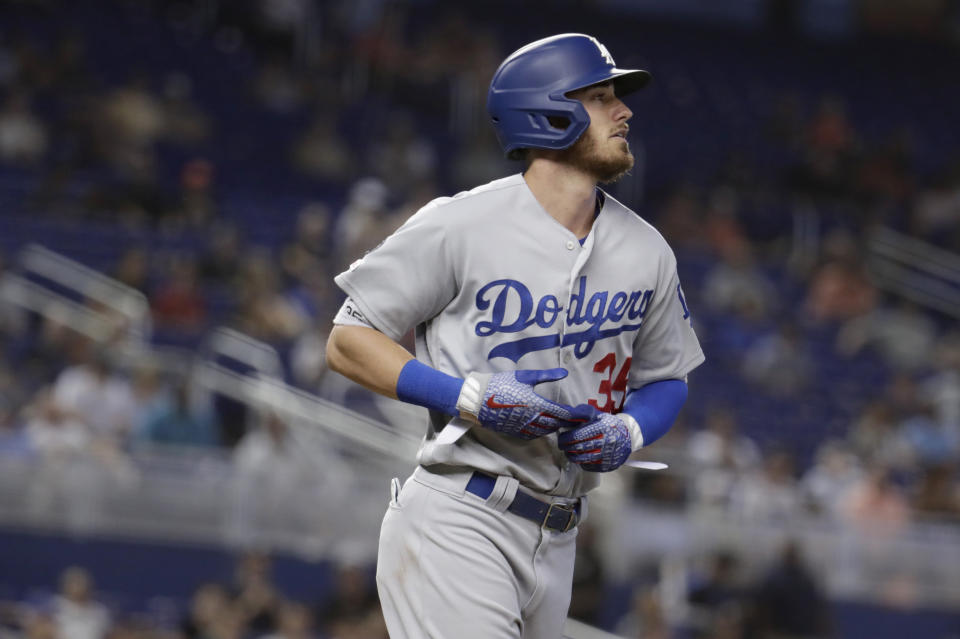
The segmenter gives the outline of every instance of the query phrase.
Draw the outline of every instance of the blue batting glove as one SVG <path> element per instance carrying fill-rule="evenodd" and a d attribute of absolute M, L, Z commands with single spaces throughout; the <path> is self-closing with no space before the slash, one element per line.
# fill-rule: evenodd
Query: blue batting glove
<path fill-rule="evenodd" d="M 551 401 L 534 392 L 533 387 L 542 383 L 560 380 L 567 376 L 568 370 L 561 368 L 541 370 L 523 370 L 491 374 L 472 373 L 466 379 L 456 406 L 461 412 L 471 416 L 483 427 L 518 438 L 529 440 L 553 433 L 562 427 L 576 426 L 587 421 L 587 411 Z"/>
<path fill-rule="evenodd" d="M 627 414 L 614 415 L 600 412 L 593 408 L 593 416 L 587 423 L 562 433 L 558 437 L 559 446 L 571 461 L 580 465 L 584 470 L 594 472 L 608 472 L 619 468 L 629 457 L 635 447 L 633 427 L 637 423 Z M 582 414 L 581 407 L 577 407 L 578 414 Z M 639 426 L 635 430 L 639 436 Z"/>

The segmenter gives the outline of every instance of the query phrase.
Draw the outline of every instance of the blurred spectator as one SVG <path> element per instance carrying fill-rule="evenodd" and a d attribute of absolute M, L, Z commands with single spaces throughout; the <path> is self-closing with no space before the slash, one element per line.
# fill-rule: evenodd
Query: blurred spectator
<path fill-rule="evenodd" d="M 866 274 L 855 243 L 849 235 L 843 232 L 837 232 L 830 235 L 824 242 L 824 259 L 810 277 L 805 307 L 813 321 L 822 322 L 850 319 L 868 313 L 875 307 L 878 294 Z"/>
<path fill-rule="evenodd" d="M 18 420 L 18 414 L 26 398 L 26 388 L 9 367 L 6 362 L 0 361 L 0 451 L 11 453 L 21 451 L 26 442 L 24 434 L 20 428 L 22 424 Z"/>
<path fill-rule="evenodd" d="M 32 516 L 55 521 L 76 532 L 85 532 L 100 522 L 103 504 L 108 492 L 126 489 L 137 484 L 139 477 L 138 473 L 120 449 L 120 441 L 112 436 L 97 433 L 76 417 L 76 413 L 64 410 L 57 404 L 53 394 L 42 390 L 27 411 L 26 434 L 39 462 L 26 489 L 26 502 Z"/>
<path fill-rule="evenodd" d="M 279 115 L 287 115 L 299 109 L 303 104 L 306 92 L 304 79 L 298 75 L 282 57 L 277 55 L 270 55 L 260 66 L 253 84 L 253 92 L 262 106 L 269 111 Z"/>
<path fill-rule="evenodd" d="M 43 121 L 31 112 L 28 94 L 22 91 L 15 91 L 8 95 L 0 111 L 0 164 L 31 166 L 36 165 L 46 153 L 48 144 L 48 134 Z"/>
<path fill-rule="evenodd" d="M 206 583 L 199 586 L 193 593 L 188 610 L 178 626 L 185 639 L 206 639 L 214 637 L 214 626 L 219 618 L 229 613 L 231 605 L 229 594 L 224 586 L 214 583 Z"/>
<path fill-rule="evenodd" d="M 64 571 L 60 578 L 60 588 L 59 595 L 53 599 L 53 611 L 58 636 L 64 639 L 104 639 L 110 627 L 111 621 L 108 609 L 94 598 L 92 577 L 82 568 L 74 566 Z"/>
<path fill-rule="evenodd" d="M 704 235 L 702 205 L 696 191 L 692 186 L 684 185 L 674 190 L 665 197 L 656 216 L 656 225 L 670 244 L 679 248 L 703 249 L 706 243 L 706 239 Z"/>
<path fill-rule="evenodd" d="M 149 293 L 150 285 L 150 270 L 149 255 L 146 249 L 139 247 L 134 247 L 124 251 L 115 265 L 112 277 L 121 283 L 145 295 Z"/>
<path fill-rule="evenodd" d="M 337 627 L 361 625 L 366 617 L 373 611 L 379 609 L 379 602 L 372 576 L 364 566 L 352 561 L 348 561 L 337 565 L 331 596 L 319 606 L 317 615 L 322 631 L 331 637 L 338 638 Z"/>
<path fill-rule="evenodd" d="M 208 137 L 211 126 L 209 119 L 193 98 L 193 82 L 190 76 L 180 71 L 167 73 L 164 79 L 160 101 L 163 118 L 163 138 L 181 146 L 194 146 Z"/>
<path fill-rule="evenodd" d="M 172 393 L 159 402 L 143 420 L 142 430 L 136 434 L 137 442 L 166 445 L 208 447 L 216 446 L 219 442 L 216 419 L 211 407 L 191 396 L 189 379 L 174 385 Z"/>
<path fill-rule="evenodd" d="M 786 523 L 801 514 L 801 498 L 795 477 L 794 461 L 789 453 L 782 451 L 775 451 L 766 456 L 762 470 L 743 475 L 735 485 L 730 499 L 732 511 L 744 519 L 772 523 Z"/>
<path fill-rule="evenodd" d="M 934 407 L 935 418 L 943 425 L 960 425 L 960 333 L 954 332 L 939 340 L 932 359 L 936 372 L 922 383 L 920 387 L 920 395 Z"/>
<path fill-rule="evenodd" d="M 83 359 L 76 364 L 65 369 L 58 376 L 53 386 L 52 397 L 59 409 L 80 420 L 97 436 L 111 438 L 118 442 L 125 440 L 133 426 L 135 404 L 132 390 L 128 381 L 113 371 L 109 352 L 97 349 L 92 343 L 88 343 Z"/>
<path fill-rule="evenodd" d="M 704 229 L 704 235 L 715 255 L 732 257 L 736 261 L 750 258 L 749 242 L 746 237 L 739 218 L 741 203 L 740 194 L 734 187 L 727 185 L 715 188 L 709 195 L 703 223 Z M 741 253 L 739 257 L 734 257 L 737 253 Z"/>
<path fill-rule="evenodd" d="M 763 313 L 763 309 L 750 297 L 745 297 L 738 300 L 738 305 L 733 309 L 731 314 L 716 316 L 704 332 L 705 339 L 709 341 L 711 352 L 715 353 L 717 357 L 723 357 L 733 362 L 739 362 L 748 348 L 763 336 L 768 334 L 772 329 L 770 321 Z"/>
<path fill-rule="evenodd" d="M 280 605 L 277 617 L 277 624 L 276 631 L 264 636 L 263 639 L 314 639 L 312 616 L 308 608 L 299 602 L 284 602 Z"/>
<path fill-rule="evenodd" d="M 904 130 L 894 133 L 877 148 L 870 149 L 862 158 L 856 178 L 856 185 L 860 192 L 875 209 L 869 210 L 867 214 L 875 219 L 885 206 L 899 208 L 906 206 L 915 189 L 915 171 L 912 166 L 912 159 L 914 142 L 909 131 Z"/>
<path fill-rule="evenodd" d="M 8 405 L 6 399 L 0 397 L 0 459 L 21 457 L 28 458 L 34 453 L 33 444 L 25 427 L 13 420 L 17 412 Z"/>
<path fill-rule="evenodd" d="M 194 158 L 185 163 L 181 169 L 178 194 L 168 211 L 164 213 L 163 225 L 165 229 L 178 230 L 182 228 L 195 229 L 205 229 L 218 215 L 218 206 L 213 189 L 214 167 L 210 161 L 203 158 Z"/>
<path fill-rule="evenodd" d="M 828 440 L 818 448 L 814 465 L 803 475 L 802 486 L 808 504 L 814 512 L 830 518 L 839 517 L 842 499 L 851 488 L 860 481 L 862 475 L 856 457 L 840 442 Z"/>
<path fill-rule="evenodd" d="M 298 211 L 293 239 L 282 248 L 280 259 L 284 277 L 290 281 L 296 281 L 312 270 L 322 270 L 329 271 L 333 268 L 329 263 L 331 256 L 330 218 L 331 214 L 327 205 L 319 201 L 311 201 Z"/>
<path fill-rule="evenodd" d="M 894 484 L 890 471 L 881 465 L 874 465 L 868 469 L 864 477 L 852 487 L 843 497 L 840 504 L 840 512 L 843 518 L 862 534 L 883 537 L 895 537 L 910 520 L 908 504 L 900 489 Z"/>
<path fill-rule="evenodd" d="M 736 602 L 744 595 L 743 586 L 739 581 L 740 577 L 738 573 L 740 567 L 738 559 L 734 554 L 724 551 L 718 551 L 710 556 L 708 570 L 705 575 L 697 575 L 692 578 L 687 597 L 689 603 L 710 612 L 715 612 L 725 605 Z"/>
<path fill-rule="evenodd" d="M 353 260 L 358 259 L 367 251 L 373 248 L 398 226 L 399 222 L 393 222 L 387 204 L 389 192 L 383 181 L 374 177 L 365 177 L 354 183 L 350 188 L 349 199 L 343 210 L 339 213 L 334 231 L 334 244 L 338 253 L 338 262 L 336 267 L 345 269 Z"/>
<path fill-rule="evenodd" d="M 336 487 L 328 486 L 321 492 L 316 489 L 316 485 L 324 485 L 337 470 L 339 458 L 335 452 L 323 457 L 323 446 L 307 448 L 294 438 L 290 424 L 277 412 L 265 411 L 256 416 L 257 422 L 238 443 L 232 454 L 233 475 L 231 501 L 230 535 L 239 543 L 269 548 L 290 545 L 300 538 L 309 544 L 322 520 L 320 516 L 334 507 L 332 501 L 337 493 Z M 336 522 L 330 521 L 323 524 L 332 527 Z"/>
<path fill-rule="evenodd" d="M 910 504 L 917 515 L 930 517 L 960 518 L 960 484 L 957 480 L 957 465 L 942 464 L 928 467 L 924 469 L 911 498 Z"/>
<path fill-rule="evenodd" d="M 688 451 L 692 460 L 702 466 L 719 466 L 729 459 L 733 467 L 742 472 L 755 467 L 760 459 L 760 451 L 752 439 L 740 433 L 736 415 L 730 408 L 714 407 L 707 414 L 705 428 L 691 435 L 688 445 Z"/>
<path fill-rule="evenodd" d="M 300 387 L 318 392 L 322 381 L 327 372 L 326 361 L 326 344 L 329 328 L 329 323 L 321 321 L 315 323 L 312 327 L 302 332 L 295 340 L 290 352 L 290 363 L 293 379 Z"/>
<path fill-rule="evenodd" d="M 333 284 L 328 270 L 319 266 L 303 270 L 300 276 L 285 293 L 284 297 L 292 310 L 298 317 L 298 332 L 302 335 L 307 328 L 317 323 L 323 322 L 334 315 L 338 307 L 339 291 Z"/>
<path fill-rule="evenodd" d="M 436 182 L 431 179 L 422 179 L 412 184 L 405 192 L 407 196 L 397 205 L 394 211 L 391 215 L 391 223 L 399 226 L 412 216 L 420 209 L 433 200 L 441 196 L 438 190 Z"/>
<path fill-rule="evenodd" d="M 273 580 L 271 558 L 263 552 L 251 551 L 243 554 L 237 561 L 232 590 L 232 602 L 246 628 L 256 636 L 271 633 L 276 629 L 282 598 Z"/>
<path fill-rule="evenodd" d="M 815 114 L 808 125 L 808 145 L 813 151 L 830 155 L 851 153 L 856 140 L 856 133 L 848 116 L 846 107 L 842 99 L 837 96 L 827 96 L 822 99 Z"/>
<path fill-rule="evenodd" d="M 661 600 L 661 594 L 658 587 L 647 585 L 636 588 L 631 604 L 631 609 L 618 625 L 616 632 L 621 636 L 639 639 L 672 639 L 678 636 L 671 628 L 666 616 Z"/>
<path fill-rule="evenodd" d="M 457 154 L 452 169 L 452 179 L 455 190 L 460 191 L 469 189 L 478 184 L 482 184 L 510 174 L 516 170 L 504 159 L 502 150 L 491 132 L 485 127 L 477 127 L 475 131 L 469 136 Z"/>
<path fill-rule="evenodd" d="M 78 455 L 86 455 L 91 444 L 92 436 L 86 424 L 60 407 L 51 393 L 41 391 L 29 411 L 26 429 L 26 433 L 30 446 L 44 462 L 54 466 L 64 462 L 66 458 Z"/>
<path fill-rule="evenodd" d="M 386 627 L 380 607 L 378 606 L 359 617 L 343 617 L 334 622 L 329 635 L 335 639 L 389 639 Z"/>
<path fill-rule="evenodd" d="M 48 70 L 51 75 L 50 80 L 50 89 L 67 99 L 72 99 L 88 93 L 92 89 L 94 81 L 90 71 L 90 63 L 87 53 L 87 45 L 82 32 L 78 29 L 72 29 L 58 35 L 52 53 L 47 61 Z"/>
<path fill-rule="evenodd" d="M 739 428 L 735 414 L 731 410 L 715 407 L 707 413 L 705 428 L 695 433 L 689 438 L 687 450 L 690 457 L 698 469 L 693 475 L 695 500 L 702 505 L 726 505 L 737 481 L 741 475 L 752 470 L 759 463 L 760 457 L 759 449 L 752 439 L 738 432 Z"/>
<path fill-rule="evenodd" d="M 899 469 L 909 463 L 909 450 L 900 436 L 898 428 L 899 424 L 895 410 L 888 401 L 880 399 L 868 403 L 862 410 L 850 430 L 848 439 L 854 451 L 867 465 L 878 464 Z"/>
<path fill-rule="evenodd" d="M 748 307 L 761 317 L 768 317 L 777 306 L 777 296 L 775 288 L 763 271 L 754 261 L 750 245 L 745 242 L 736 242 L 730 244 L 720 255 L 720 262 L 707 274 L 703 287 L 703 300 L 712 310 L 722 313 L 728 313 L 736 309 Z"/>
<path fill-rule="evenodd" d="M 384 182 L 387 189 L 395 193 L 402 192 L 407 186 L 432 177 L 436 169 L 436 154 L 432 142 L 418 131 L 415 118 L 407 112 L 395 111 L 385 119 L 386 128 L 371 147 L 367 159 L 366 165 L 372 167 L 377 177 Z"/>
<path fill-rule="evenodd" d="M 53 617 L 43 612 L 27 614 L 23 624 L 25 630 L 24 639 L 64 639 L 63 635 L 59 634 L 57 624 Z"/>
<path fill-rule="evenodd" d="M 754 636 L 784 639 L 812 639 L 831 636 L 832 631 L 831 615 L 825 596 L 810 570 L 803 563 L 798 546 L 794 543 L 787 543 L 779 559 L 757 583 L 755 589 L 752 624 Z"/>
<path fill-rule="evenodd" d="M 11 342 L 16 343 L 24 343 L 28 326 L 28 314 L 26 310 L 12 303 L 0 303 L 0 346 Z M 0 249 L 0 284 L 4 281 L 10 270 L 10 266 L 6 255 Z"/>
<path fill-rule="evenodd" d="M 760 338 L 749 347 L 743 358 L 743 375 L 749 381 L 775 397 L 793 397 L 809 385 L 814 374 L 814 363 L 809 356 L 802 331 L 797 325 L 791 322 L 782 322 L 776 331 Z"/>
<path fill-rule="evenodd" d="M 900 426 L 901 436 L 908 447 L 916 463 L 922 466 L 937 465 L 960 459 L 960 424 L 941 423 L 937 419 L 933 405 L 926 401 L 921 401 L 914 413 L 905 418 Z"/>
<path fill-rule="evenodd" d="M 568 616 L 594 626 L 599 625 L 605 597 L 605 572 L 598 544 L 597 529 L 587 522 L 579 527 L 576 541 L 577 549 L 574 567 L 573 584 Z"/>
<path fill-rule="evenodd" d="M 293 150 L 293 163 L 296 168 L 308 176 L 330 182 L 345 182 L 354 177 L 357 166 L 353 148 L 340 134 L 337 128 L 337 113 L 325 110 L 318 112 L 310 126 L 295 143 Z"/>
<path fill-rule="evenodd" d="M 167 401 L 167 390 L 165 382 L 161 377 L 160 372 L 154 362 L 147 360 L 138 363 L 131 373 L 130 383 L 133 395 L 134 404 L 133 415 L 133 432 L 134 436 L 142 432 L 146 420 Z"/>
<path fill-rule="evenodd" d="M 255 338 L 271 343 L 285 342 L 300 334 L 304 327 L 304 321 L 296 308 L 280 289 L 280 274 L 268 253 L 264 251 L 256 251 L 248 254 L 242 264 L 239 317 L 239 329 Z"/>
<path fill-rule="evenodd" d="M 848 320 L 841 328 L 837 336 L 837 350 L 849 358 L 868 346 L 874 346 L 890 367 L 900 370 L 911 371 L 930 365 L 936 338 L 936 324 L 914 304 L 905 300 L 900 300 L 894 308 L 880 307 L 864 315 Z"/>
<path fill-rule="evenodd" d="M 154 320 L 157 328 L 187 334 L 194 334 L 203 329 L 207 314 L 206 303 L 198 282 L 198 267 L 195 259 L 191 256 L 180 255 L 174 258 L 169 264 L 162 280 L 151 300 Z"/>
<path fill-rule="evenodd" d="M 102 97 L 99 116 L 98 143 L 103 159 L 121 176 L 140 176 L 153 173 L 156 165 L 155 144 L 163 134 L 164 118 L 162 106 L 150 88 L 148 76 L 143 71 L 132 74 L 126 84 L 111 91 Z"/>
<path fill-rule="evenodd" d="M 216 616 L 209 625 L 209 639 L 246 639 L 250 636 L 250 632 L 245 623 L 244 617 L 236 607 L 232 606 Z"/>
<path fill-rule="evenodd" d="M 199 260 L 199 271 L 200 277 L 204 284 L 225 285 L 235 285 L 240 274 L 242 266 L 241 243 L 239 231 L 234 225 L 227 223 L 216 223 L 210 230 L 208 244 Z"/>

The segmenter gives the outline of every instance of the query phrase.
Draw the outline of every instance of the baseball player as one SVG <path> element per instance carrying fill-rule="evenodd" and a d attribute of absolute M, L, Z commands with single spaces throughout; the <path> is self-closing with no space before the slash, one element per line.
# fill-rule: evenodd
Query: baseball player
<path fill-rule="evenodd" d="M 658 439 L 670 427 L 687 396 L 686 375 L 705 359 L 690 323 L 672 252 L 657 231 L 597 186 L 617 179 L 633 166 L 628 137 L 631 112 L 621 99 L 648 84 L 647 71 L 618 69 L 606 48 L 590 35 L 562 34 L 534 42 L 509 55 L 494 75 L 488 94 L 488 112 L 507 156 L 524 162 L 523 172 L 426 205 L 383 243 L 335 279 L 347 296 L 327 343 L 329 367 L 373 390 L 429 409 L 429 421 L 413 475 L 401 486 L 395 479 L 381 531 L 377 573 L 378 590 L 391 637 L 556 639 L 561 636 L 570 598 L 577 526 L 586 514 L 586 494 L 598 483 L 599 473 L 615 470 L 637 449 Z M 416 358 L 396 342 L 415 328 Z"/>

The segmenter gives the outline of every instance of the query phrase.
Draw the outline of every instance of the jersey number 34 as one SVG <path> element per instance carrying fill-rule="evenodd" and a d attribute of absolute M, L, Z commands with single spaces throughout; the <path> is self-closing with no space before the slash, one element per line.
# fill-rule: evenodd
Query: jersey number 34
<path fill-rule="evenodd" d="M 633 357 L 628 357 L 617 373 L 616 353 L 611 352 L 598 361 L 593 368 L 594 372 L 607 375 L 600 382 L 598 391 L 600 399 L 588 399 L 588 404 L 602 411 L 610 413 L 616 413 L 621 412 L 626 396 L 628 377 Z M 614 394 L 618 394 L 619 401 L 615 400 Z"/>

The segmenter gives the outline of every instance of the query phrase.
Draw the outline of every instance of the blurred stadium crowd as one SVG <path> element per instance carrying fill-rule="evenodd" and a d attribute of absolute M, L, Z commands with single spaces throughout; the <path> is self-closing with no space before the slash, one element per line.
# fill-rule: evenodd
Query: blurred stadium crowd
<path fill-rule="evenodd" d="M 637 170 L 612 190 L 661 230 L 674 248 L 708 362 L 691 380 L 691 399 L 677 426 L 658 448 L 686 472 L 630 485 L 632 499 L 724 509 L 752 522 L 778 522 L 809 513 L 859 530 L 895 536 L 918 522 L 960 523 L 960 307 L 931 301 L 878 275 L 871 241 L 882 228 L 936 264 L 960 264 L 960 129 L 948 105 L 957 103 L 959 50 L 943 33 L 918 19 L 913 34 L 814 44 L 776 20 L 759 32 L 663 24 L 649 36 L 641 19 L 620 16 L 618 26 L 599 4 L 567 1 L 547 17 L 535 1 L 510 10 L 542 21 L 536 32 L 463 8 L 426 2 L 115 1 L 99 3 L 0 2 L 0 187 L 2 272 L 18 273 L 20 250 L 36 242 L 114 278 L 150 301 L 153 344 L 197 350 L 213 327 L 226 325 L 278 349 L 286 382 L 377 416 L 374 403 L 325 372 L 323 351 L 328 327 L 341 299 L 331 277 L 375 245 L 427 201 L 517 170 L 503 160 L 482 115 L 486 85 L 510 46 L 571 25 L 565 9 L 588 13 L 575 27 L 601 36 L 622 65 L 650 67 L 656 83 L 633 107 Z M 112 340 L 94 341 L 62 321 L 4 303 L 0 308 L 0 454 L 55 467 L 74 457 L 94 459 L 120 481 L 138 474 L 129 452 L 157 445 L 227 450 L 237 467 L 282 464 L 283 423 L 252 420 L 243 406 L 196 393 L 189 380 L 146 361 L 119 366 Z M 241 559 L 236 584 L 200 587 L 183 621 L 163 629 L 187 637 L 383 637 L 367 572 L 345 573 L 337 611 L 281 598 L 260 555 Z M 777 563 L 745 577 L 735 556 L 718 553 L 705 577 L 691 575 L 690 602 L 713 615 L 700 637 L 829 635 L 825 599 L 792 547 Z M 77 568 L 66 571 L 51 602 L 7 602 L 2 609 L 0 637 L 150 637 L 161 630 L 111 621 L 107 608 L 91 599 L 91 576 Z M 585 532 L 572 615 L 649 638 L 675 636 L 650 590 L 638 589 L 635 611 L 622 620 L 600 619 L 603 566 Z M 957 267 L 937 284 L 957 292 Z M 34 491 L 39 508 L 53 507 L 42 489 Z"/>

